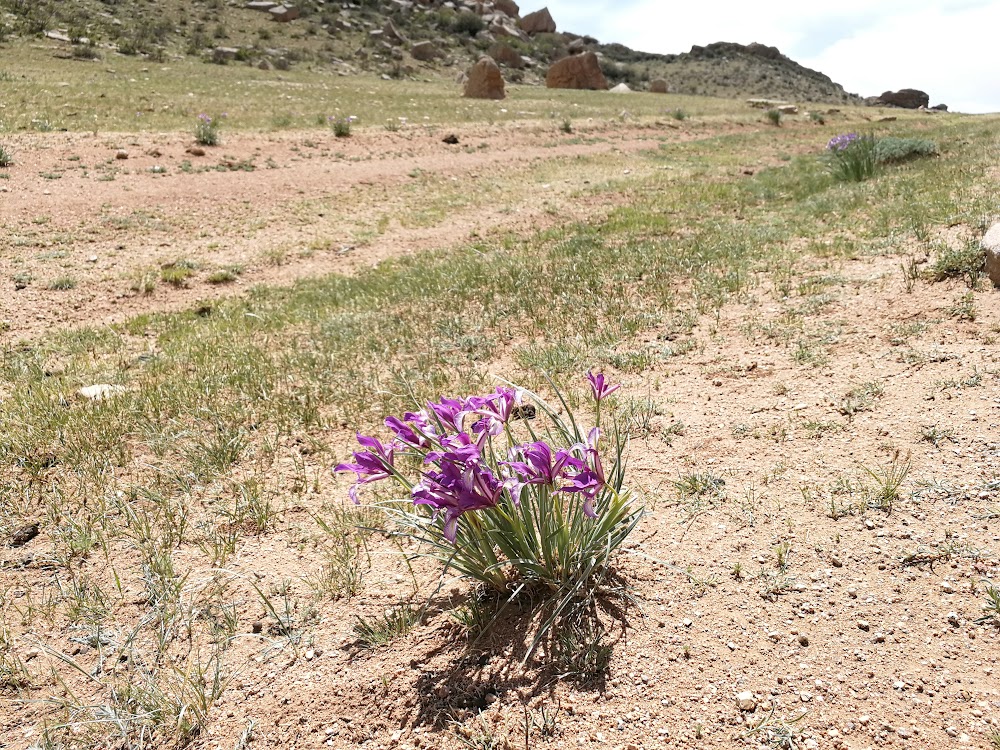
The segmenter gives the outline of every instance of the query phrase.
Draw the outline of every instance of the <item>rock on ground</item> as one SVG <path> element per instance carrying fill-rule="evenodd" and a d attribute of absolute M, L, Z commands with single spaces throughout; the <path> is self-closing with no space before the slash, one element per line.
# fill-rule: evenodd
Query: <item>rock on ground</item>
<path fill-rule="evenodd" d="M 441 53 L 433 42 L 427 41 L 422 41 L 412 45 L 410 52 L 413 58 L 420 61 L 431 61 L 441 55 Z"/>
<path fill-rule="evenodd" d="M 497 41 L 490 46 L 487 53 L 499 64 L 515 69 L 520 69 L 524 67 L 524 61 L 521 55 L 511 46 L 503 42 Z"/>
<path fill-rule="evenodd" d="M 469 71 L 464 90 L 464 96 L 468 98 L 493 99 L 505 99 L 505 83 L 499 67 L 491 57 L 482 57 Z"/>
<path fill-rule="evenodd" d="M 520 9 L 518 4 L 512 0 L 495 0 L 494 4 L 494 8 L 512 18 L 518 18 L 520 14 Z"/>
<path fill-rule="evenodd" d="M 991 227 L 983 238 L 981 244 L 986 254 L 986 272 L 995 287 L 1000 288 L 1000 223 L 996 223 Z"/>
<path fill-rule="evenodd" d="M 546 87 L 553 88 L 604 90 L 608 89 L 608 83 L 602 71 L 596 53 L 589 51 L 582 54 L 564 58 L 554 63 L 550 68 L 546 77 Z"/>
<path fill-rule="evenodd" d="M 556 24 L 552 16 L 547 7 L 538 11 L 528 14 L 521 19 L 521 28 L 529 34 L 548 33 L 555 33 L 557 28 Z"/>
<path fill-rule="evenodd" d="M 653 79 L 650 84 L 650 92 L 664 94 L 668 93 L 668 85 L 666 79 Z"/>
<path fill-rule="evenodd" d="M 631 93 L 634 91 L 625 83 L 623 82 L 610 89 L 610 93 Z"/>

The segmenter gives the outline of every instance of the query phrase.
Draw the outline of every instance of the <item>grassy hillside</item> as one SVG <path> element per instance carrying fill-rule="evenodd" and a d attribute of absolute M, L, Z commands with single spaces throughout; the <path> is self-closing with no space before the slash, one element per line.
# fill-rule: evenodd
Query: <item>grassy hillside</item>
<path fill-rule="evenodd" d="M 392 78 L 455 76 L 497 42 L 507 43 L 526 59 L 523 69 L 507 69 L 508 81 L 541 84 L 549 63 L 574 51 L 593 48 L 602 58 L 603 69 L 612 85 L 622 82 L 641 90 L 654 78 L 664 78 L 675 93 L 729 97 L 755 96 L 798 100 L 852 103 L 859 101 L 824 75 L 798 65 L 771 48 L 760 45 L 711 44 L 676 56 L 638 52 L 615 42 L 602 44 L 596 39 L 565 33 L 507 36 L 489 31 L 489 20 L 470 10 L 457 11 L 437 4 L 406 9 L 392 2 L 369 0 L 359 3 L 320 2 L 299 4 L 300 18 L 287 23 L 274 22 L 268 14 L 220 0 L 161 0 L 77 0 L 73 2 L 0 0 L 0 37 L 38 37 L 51 32 L 64 40 L 65 54 L 80 59 L 101 59 L 117 53 L 141 56 L 157 63 L 183 56 L 233 64 L 274 66 L 312 65 L 347 75 L 367 72 Z M 414 43 L 430 40 L 440 54 L 432 61 L 418 61 L 409 53 Z M 403 39 L 395 40 L 383 33 L 390 22 Z M 228 47 L 230 59 L 225 61 L 214 50 Z"/>

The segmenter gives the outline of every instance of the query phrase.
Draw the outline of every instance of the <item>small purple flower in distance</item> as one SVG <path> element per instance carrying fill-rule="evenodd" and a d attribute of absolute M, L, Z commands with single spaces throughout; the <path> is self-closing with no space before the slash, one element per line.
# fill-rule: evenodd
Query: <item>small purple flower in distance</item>
<path fill-rule="evenodd" d="M 850 133 L 842 134 L 832 137 L 827 145 L 827 149 L 834 152 L 842 151 L 848 148 L 853 143 L 859 139 L 858 133 Z"/>
<path fill-rule="evenodd" d="M 600 374 L 595 375 L 591 372 L 588 372 L 587 377 L 590 383 L 595 401 L 599 402 L 604 398 L 621 388 L 621 384 L 610 385 L 606 383 L 604 375 Z"/>

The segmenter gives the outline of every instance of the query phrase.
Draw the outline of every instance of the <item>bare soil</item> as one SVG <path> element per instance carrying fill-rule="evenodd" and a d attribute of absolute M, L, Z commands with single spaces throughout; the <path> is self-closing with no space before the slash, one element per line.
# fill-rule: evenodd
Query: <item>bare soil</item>
<path fill-rule="evenodd" d="M 1000 291 L 974 292 L 975 319 L 956 314 L 956 300 L 968 291 L 960 282 L 919 283 L 906 294 L 896 256 L 816 261 L 815 274 L 839 276 L 806 322 L 825 333 L 825 361 L 796 362 L 797 340 L 763 335 L 769 323 L 779 328 L 802 299 L 779 299 L 765 287 L 696 326 L 693 349 L 625 380 L 624 394 L 650 397 L 658 407 L 650 436 L 632 441 L 632 483 L 645 496 L 648 512 L 618 566 L 637 603 L 626 611 L 627 630 L 618 631 L 607 679 L 581 684 L 546 667 L 544 651 L 523 667 L 524 634 L 516 617 L 476 644 L 465 642 L 448 611 L 470 594 L 466 585 L 448 579 L 413 633 L 377 650 L 363 649 L 352 629 L 358 615 L 370 617 L 411 597 L 410 573 L 391 544 L 374 547 L 362 595 L 295 612 L 308 635 L 295 649 L 275 633 L 254 634 L 248 624 L 269 619 L 247 581 L 266 589 L 288 579 L 299 602 L 311 600 L 306 579 L 324 564 L 310 512 L 343 499 L 346 489 L 291 436 L 283 447 L 288 482 L 302 461 L 315 481 L 306 503 L 286 508 L 278 531 L 244 540 L 226 567 L 247 633 L 229 649 L 235 670 L 196 747 L 352 748 L 569 747 L 646 748 L 991 748 L 991 733 L 1000 728 L 1000 626 L 981 619 L 985 584 L 1000 577 Z M 641 133 L 616 131 L 599 144 L 547 147 L 541 135 L 462 133 L 471 142 L 488 141 L 489 149 L 455 152 L 430 135 L 398 140 L 398 152 L 358 161 L 301 158 L 302 134 L 233 137 L 220 151 L 257 160 L 255 172 L 151 175 L 153 163 L 179 164 L 188 143 L 178 137 L 144 137 L 130 143 L 71 135 L 39 138 L 0 198 L 11 235 L 26 235 L 41 213 L 66 236 L 58 244 L 79 284 L 65 293 L 29 286 L 2 301 L 15 334 L 178 307 L 219 292 L 202 283 L 145 297 L 124 291 L 121 279 L 137 269 L 179 256 L 213 264 L 246 263 L 239 283 L 283 283 L 314 273 L 368 266 L 394 254 L 431 248 L 491 229 L 528 230 L 554 220 L 530 192 L 507 197 L 513 213 L 483 205 L 455 212 L 430 228 L 394 227 L 346 254 L 338 250 L 351 239 L 315 211 L 298 222 L 291 207 L 307 200 L 347 201 L 363 213 L 370 195 L 391 195 L 416 167 L 458 179 L 462 185 L 499 176 L 534 159 L 651 147 Z M 70 669 L 57 685 L 49 667 L 62 665 L 50 650 L 19 646 L 34 681 L 32 697 L 53 693 L 85 701 L 92 684 Z M 0 748 L 30 748 L 50 706 L 6 699 L 0 712 Z M 49 545 L 46 530 L 21 549 L 0 549 L 9 580 L 14 599 L 52 574 L 30 560 Z M 128 172 L 107 183 L 72 176 L 41 182 L 34 178 L 77 154 L 88 165 L 112 158 L 117 147 L 129 148 Z M 911 464 L 891 509 L 864 509 L 860 487 L 878 484 L 870 473 Z M 330 247 L 273 267 L 257 261 L 259 248 L 320 238 Z M 102 655 L 71 640 L 68 629 L 35 635 L 95 670 Z M 713 494 L 684 498 L 674 481 L 694 473 L 720 480 Z M 149 211 L 170 230 L 111 226 L 105 217 Z M 550 737 L 524 727 L 543 708 L 556 718 Z M 847 394 L 873 382 L 882 390 L 859 409 Z M 426 591 L 437 579 L 433 567 L 418 564 L 414 572 Z M 337 148 L 360 157 L 374 145 L 360 138 Z M 103 558 L 82 565 L 110 589 Z M 648 335 L 650 347 L 673 345 L 665 331 Z M 201 233 L 226 236 L 225 248 L 209 248 Z M 1 261 L 5 278 L 22 266 L 6 255 Z M 351 438 L 346 432 L 329 437 L 347 453 Z M 144 604 L 138 599 L 122 608 L 138 617 Z M 209 577 L 190 577 L 191 597 Z M 735 696 L 746 690 L 754 695 L 741 709 Z M 111 554 L 126 562 L 131 552 L 124 546 Z M 23 263 L 42 250 L 21 249 Z"/>
<path fill-rule="evenodd" d="M 18 161 L 0 187 L 5 236 L 0 242 L 0 284 L 17 289 L 0 300 L 0 314 L 13 338 L 26 338 L 55 327 L 118 322 L 140 313 L 180 309 L 257 284 L 285 284 L 304 277 L 371 266 L 386 258 L 452 245 L 471 236 L 506 230 L 525 232 L 570 219 L 591 217 L 598 206 L 566 200 L 569 195 L 622 171 L 621 164 L 596 165 L 587 172 L 588 180 L 546 179 L 546 167 L 579 158 L 635 153 L 667 140 L 687 140 L 717 133 L 721 129 L 651 129 L 647 127 L 599 124 L 574 137 L 557 135 L 552 125 L 511 128 L 483 126 L 455 129 L 460 145 L 443 144 L 441 131 L 416 128 L 400 132 L 362 132 L 339 140 L 328 131 L 255 134 L 225 133 L 222 144 L 192 156 L 193 140 L 182 135 L 37 134 L 12 137 L 10 147 Z M 180 260 L 192 262 L 196 272 L 180 286 L 159 282 L 160 267 Z M 241 270 L 234 284 L 209 284 L 212 271 L 236 266 Z M 135 288 L 144 273 L 156 283 L 152 291 Z M 72 279 L 72 288 L 50 288 L 64 279 Z M 428 206 L 443 191 L 451 200 Z"/>

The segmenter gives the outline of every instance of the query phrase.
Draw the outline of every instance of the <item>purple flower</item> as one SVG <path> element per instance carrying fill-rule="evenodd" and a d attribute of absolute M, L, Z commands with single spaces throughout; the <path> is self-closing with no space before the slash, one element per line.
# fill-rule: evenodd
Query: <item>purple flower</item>
<path fill-rule="evenodd" d="M 356 493 L 361 485 L 385 479 L 393 476 L 394 446 L 381 443 L 377 438 L 365 436 L 358 433 L 357 442 L 368 450 L 353 452 L 354 463 L 343 463 L 336 466 L 333 472 L 353 472 L 356 476 L 356 480 L 349 490 L 349 496 L 355 504 L 360 503 Z"/>
<path fill-rule="evenodd" d="M 467 432 L 462 432 L 454 436 L 441 437 L 440 443 L 442 450 L 429 452 L 425 458 L 425 464 L 436 463 L 475 464 L 480 463 L 482 458 L 481 451 L 485 436 L 480 436 L 476 442 Z"/>
<path fill-rule="evenodd" d="M 834 152 L 838 152 L 843 151 L 849 147 L 853 143 L 859 139 L 859 134 L 851 132 L 853 133 L 840 134 L 831 138 L 827 145 L 827 150 Z"/>
<path fill-rule="evenodd" d="M 499 435 L 503 430 L 503 425 L 509 421 L 514 409 L 520 404 L 520 394 L 511 388 L 498 387 L 495 393 L 484 397 L 477 397 L 475 405 L 472 399 L 467 400 L 467 406 L 474 413 L 483 417 L 472 426 L 472 430 L 477 433 L 487 432 L 494 436 Z"/>
<path fill-rule="evenodd" d="M 610 385 L 606 383 L 605 378 L 603 374 L 595 375 L 589 371 L 587 376 L 590 383 L 595 401 L 600 402 L 602 399 L 618 390 L 621 386 L 621 384 Z"/>
<path fill-rule="evenodd" d="M 466 512 L 495 507 L 504 492 L 505 484 L 497 478 L 489 468 L 480 462 L 464 463 L 443 459 L 440 464 L 440 470 L 427 472 L 411 494 L 415 505 L 427 505 L 434 509 L 435 513 L 444 512 L 445 516 L 443 531 L 445 538 L 452 543 L 456 543 L 458 519 Z"/>
<path fill-rule="evenodd" d="M 462 432 L 462 424 L 464 417 L 468 410 L 467 404 L 468 400 L 442 398 L 438 403 L 430 402 L 427 404 L 428 408 L 444 429 L 456 432 Z"/>
<path fill-rule="evenodd" d="M 399 441 L 405 445 L 413 447 L 426 447 L 430 441 L 425 435 L 422 427 L 430 425 L 420 424 L 415 426 L 407 423 L 419 415 L 409 413 L 403 416 L 407 421 L 400 420 L 398 417 L 391 416 L 385 419 L 384 423 L 396 436 Z"/>
<path fill-rule="evenodd" d="M 574 469 L 577 473 L 570 475 L 564 472 L 564 475 L 569 481 L 560 488 L 560 492 L 579 493 L 584 497 L 584 514 L 591 518 L 597 517 L 593 504 L 598 494 L 607 485 L 598 448 L 598 443 L 601 433 L 600 429 L 596 427 L 589 432 L 586 444 L 576 444 L 570 451 L 576 450 L 581 451 L 590 459 L 590 464 L 570 454 L 566 462 L 567 467 Z"/>

